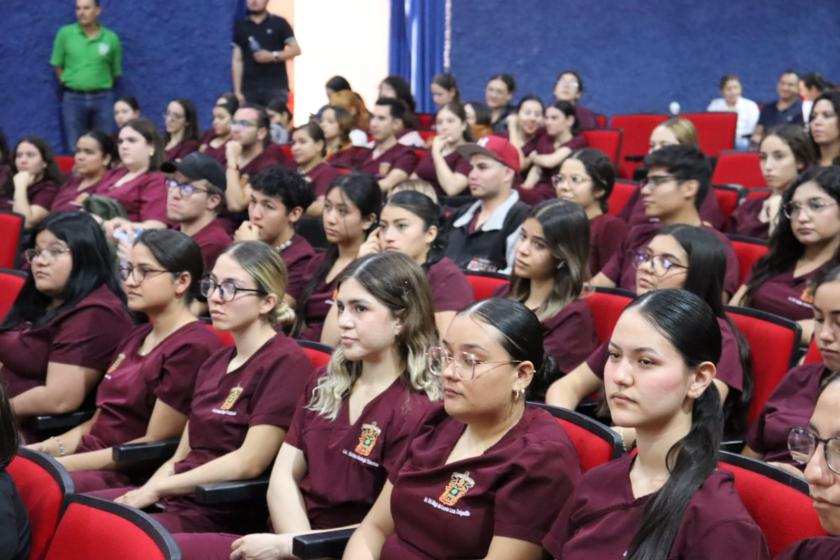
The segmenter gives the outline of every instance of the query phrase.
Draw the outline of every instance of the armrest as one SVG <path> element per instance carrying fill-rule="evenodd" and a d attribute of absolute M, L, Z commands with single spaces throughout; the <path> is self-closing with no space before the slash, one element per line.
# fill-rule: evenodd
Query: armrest
<path fill-rule="evenodd" d="M 727 438 L 721 442 L 720 447 L 720 451 L 727 451 L 736 454 L 740 454 L 746 444 L 745 439 L 735 438 Z"/>
<path fill-rule="evenodd" d="M 292 551 L 295 556 L 303 560 L 323 558 L 340 558 L 342 555 L 347 544 L 355 529 L 340 529 L 338 530 L 321 532 L 297 536 L 293 540 L 293 547 Z"/>
<path fill-rule="evenodd" d="M 132 443 L 119 445 L 112 447 L 112 456 L 114 461 L 119 464 L 137 463 L 144 462 L 162 462 L 170 458 L 174 453 L 180 441 L 176 438 L 153 442 L 141 443 Z"/>
<path fill-rule="evenodd" d="M 641 162 L 645 159 L 645 155 L 627 155 L 623 158 L 628 162 Z"/>
<path fill-rule="evenodd" d="M 255 479 L 200 485 L 196 488 L 195 495 L 196 502 L 207 505 L 227 504 L 254 501 L 265 503 L 269 481 L 268 476 Z"/>
<path fill-rule="evenodd" d="M 93 409 L 85 409 L 66 414 L 56 415 L 41 415 L 33 417 L 31 421 L 35 430 L 44 433 L 61 433 L 71 429 L 91 418 L 96 411 Z"/>

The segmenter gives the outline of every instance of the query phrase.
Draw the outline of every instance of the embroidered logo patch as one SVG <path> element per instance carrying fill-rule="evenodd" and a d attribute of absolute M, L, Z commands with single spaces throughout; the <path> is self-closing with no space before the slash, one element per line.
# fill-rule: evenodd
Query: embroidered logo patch
<path fill-rule="evenodd" d="M 378 172 L 379 176 L 382 177 L 386 176 L 389 172 L 391 168 L 391 163 L 387 162 L 381 162 L 379 165 Z"/>
<path fill-rule="evenodd" d="M 803 302 L 813 306 L 814 300 L 814 290 L 812 286 L 808 286 L 808 287 L 804 289 L 799 299 Z"/>
<path fill-rule="evenodd" d="M 115 371 L 122 363 L 125 360 L 126 356 L 124 353 L 120 353 L 112 364 L 108 369 L 106 373 L 109 374 Z"/>
<path fill-rule="evenodd" d="M 235 404 L 243 392 L 243 388 L 241 386 L 237 386 L 232 388 L 226 399 L 220 407 L 221 410 L 230 410 Z"/>
<path fill-rule="evenodd" d="M 374 421 L 373 423 L 368 424 L 368 423 L 363 424 L 362 427 L 357 446 L 355 447 L 354 452 L 364 457 L 368 457 L 377 443 L 377 440 L 381 433 L 381 430 Z"/>
<path fill-rule="evenodd" d="M 108 44 L 104 43 L 99 43 L 98 47 L 98 51 L 101 56 L 103 56 L 107 55 L 110 50 L 110 48 Z"/>
<path fill-rule="evenodd" d="M 443 492 L 438 499 L 443 505 L 452 506 L 456 505 L 459 500 L 466 496 L 470 489 L 475 486 L 475 481 L 469 475 L 469 470 L 465 473 L 453 473 Z"/>

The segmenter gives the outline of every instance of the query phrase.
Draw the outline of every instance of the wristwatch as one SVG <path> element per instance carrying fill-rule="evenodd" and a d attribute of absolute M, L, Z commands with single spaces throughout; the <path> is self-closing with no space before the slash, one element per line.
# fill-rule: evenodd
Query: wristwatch
<path fill-rule="evenodd" d="M 279 62 L 280 60 L 280 53 L 277 51 L 271 51 L 272 57 L 275 62 Z"/>

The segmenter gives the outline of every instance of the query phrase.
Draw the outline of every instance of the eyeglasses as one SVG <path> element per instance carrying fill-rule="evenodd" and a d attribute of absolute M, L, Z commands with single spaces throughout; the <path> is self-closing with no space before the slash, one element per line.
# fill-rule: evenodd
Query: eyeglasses
<path fill-rule="evenodd" d="M 138 266 L 136 267 L 130 264 L 126 264 L 119 267 L 119 274 L 123 281 L 127 281 L 131 276 L 135 283 L 139 285 L 151 274 L 159 274 L 171 272 L 170 271 L 159 269 L 153 269 L 143 266 Z"/>
<path fill-rule="evenodd" d="M 182 183 L 174 179 L 168 179 L 166 182 L 166 186 L 171 190 L 178 190 L 180 195 L 185 198 L 191 196 L 194 192 L 209 193 L 208 189 L 203 189 L 196 187 L 190 183 Z"/>
<path fill-rule="evenodd" d="M 637 269 L 644 264 L 652 263 L 653 267 L 654 273 L 660 276 L 664 276 L 667 272 L 673 268 L 682 269 L 688 269 L 688 267 L 675 262 L 669 257 L 660 255 L 656 255 L 643 251 L 637 251 L 633 257 L 633 264 Z M 660 275 L 655 271 L 661 271 Z"/>
<path fill-rule="evenodd" d="M 184 120 L 186 117 L 183 115 L 176 114 L 171 112 L 166 112 L 162 114 L 165 120 L 166 119 L 168 118 L 174 120 Z"/>
<path fill-rule="evenodd" d="M 659 175 L 657 176 L 650 176 L 643 178 L 640 182 L 640 187 L 643 188 L 651 184 L 651 188 L 656 188 L 664 184 L 674 180 L 677 180 L 678 178 L 672 175 Z"/>
<path fill-rule="evenodd" d="M 837 203 L 818 198 L 810 199 L 804 204 L 789 202 L 783 206 L 784 215 L 788 218 L 793 218 L 799 214 L 804 209 L 808 211 L 808 215 L 812 216 L 816 213 L 820 212 L 826 208 L 833 206 L 837 206 Z"/>
<path fill-rule="evenodd" d="M 592 181 L 589 177 L 578 175 L 572 175 L 567 177 L 562 175 L 552 175 L 552 184 L 556 187 L 561 184 L 570 183 L 571 185 L 578 186 Z"/>
<path fill-rule="evenodd" d="M 233 300 L 239 292 L 253 293 L 261 295 L 266 295 L 265 291 L 261 289 L 252 289 L 237 287 L 233 280 L 227 280 L 220 282 L 211 277 L 207 276 L 200 281 L 200 292 L 204 297 L 209 299 L 218 288 L 222 301 L 229 302 Z"/>
<path fill-rule="evenodd" d="M 231 122 L 231 126 L 244 127 L 242 128 L 249 127 L 254 127 L 256 126 L 256 122 L 249 120 L 232 120 Z"/>
<path fill-rule="evenodd" d="M 824 454 L 826 462 L 830 470 L 837 474 L 840 474 L 840 437 L 825 438 L 820 438 L 809 429 L 802 427 L 796 427 L 789 430 L 787 444 L 791 457 L 795 462 L 803 465 L 808 463 L 816 451 L 819 444 L 824 444 Z"/>
<path fill-rule="evenodd" d="M 24 251 L 24 256 L 27 262 L 30 264 L 38 257 L 42 257 L 49 262 L 54 262 L 60 255 L 71 252 L 69 248 L 56 246 L 44 249 L 36 248 L 31 248 Z"/>
<path fill-rule="evenodd" d="M 562 79 L 558 81 L 558 85 L 567 86 L 577 87 L 579 84 L 577 80 L 572 80 Z"/>
<path fill-rule="evenodd" d="M 518 364 L 523 360 L 494 361 L 485 361 L 478 359 L 475 355 L 461 351 L 450 354 L 444 347 L 430 347 L 427 352 L 430 362 L 429 367 L 432 374 L 436 376 L 442 376 L 445 370 L 450 367 L 455 375 L 464 380 L 471 380 L 475 378 L 475 370 L 478 365 L 494 365 L 494 367 L 509 364 Z"/>

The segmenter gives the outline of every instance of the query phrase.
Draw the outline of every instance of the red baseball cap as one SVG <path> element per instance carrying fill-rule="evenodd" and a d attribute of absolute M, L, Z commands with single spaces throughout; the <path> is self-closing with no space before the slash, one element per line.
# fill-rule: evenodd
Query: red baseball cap
<path fill-rule="evenodd" d="M 463 145 L 458 148 L 457 152 L 468 159 L 474 155 L 481 154 L 489 157 L 503 164 L 518 173 L 521 169 L 519 152 L 508 140 L 499 136 L 490 135 L 480 139 L 478 142 Z"/>

